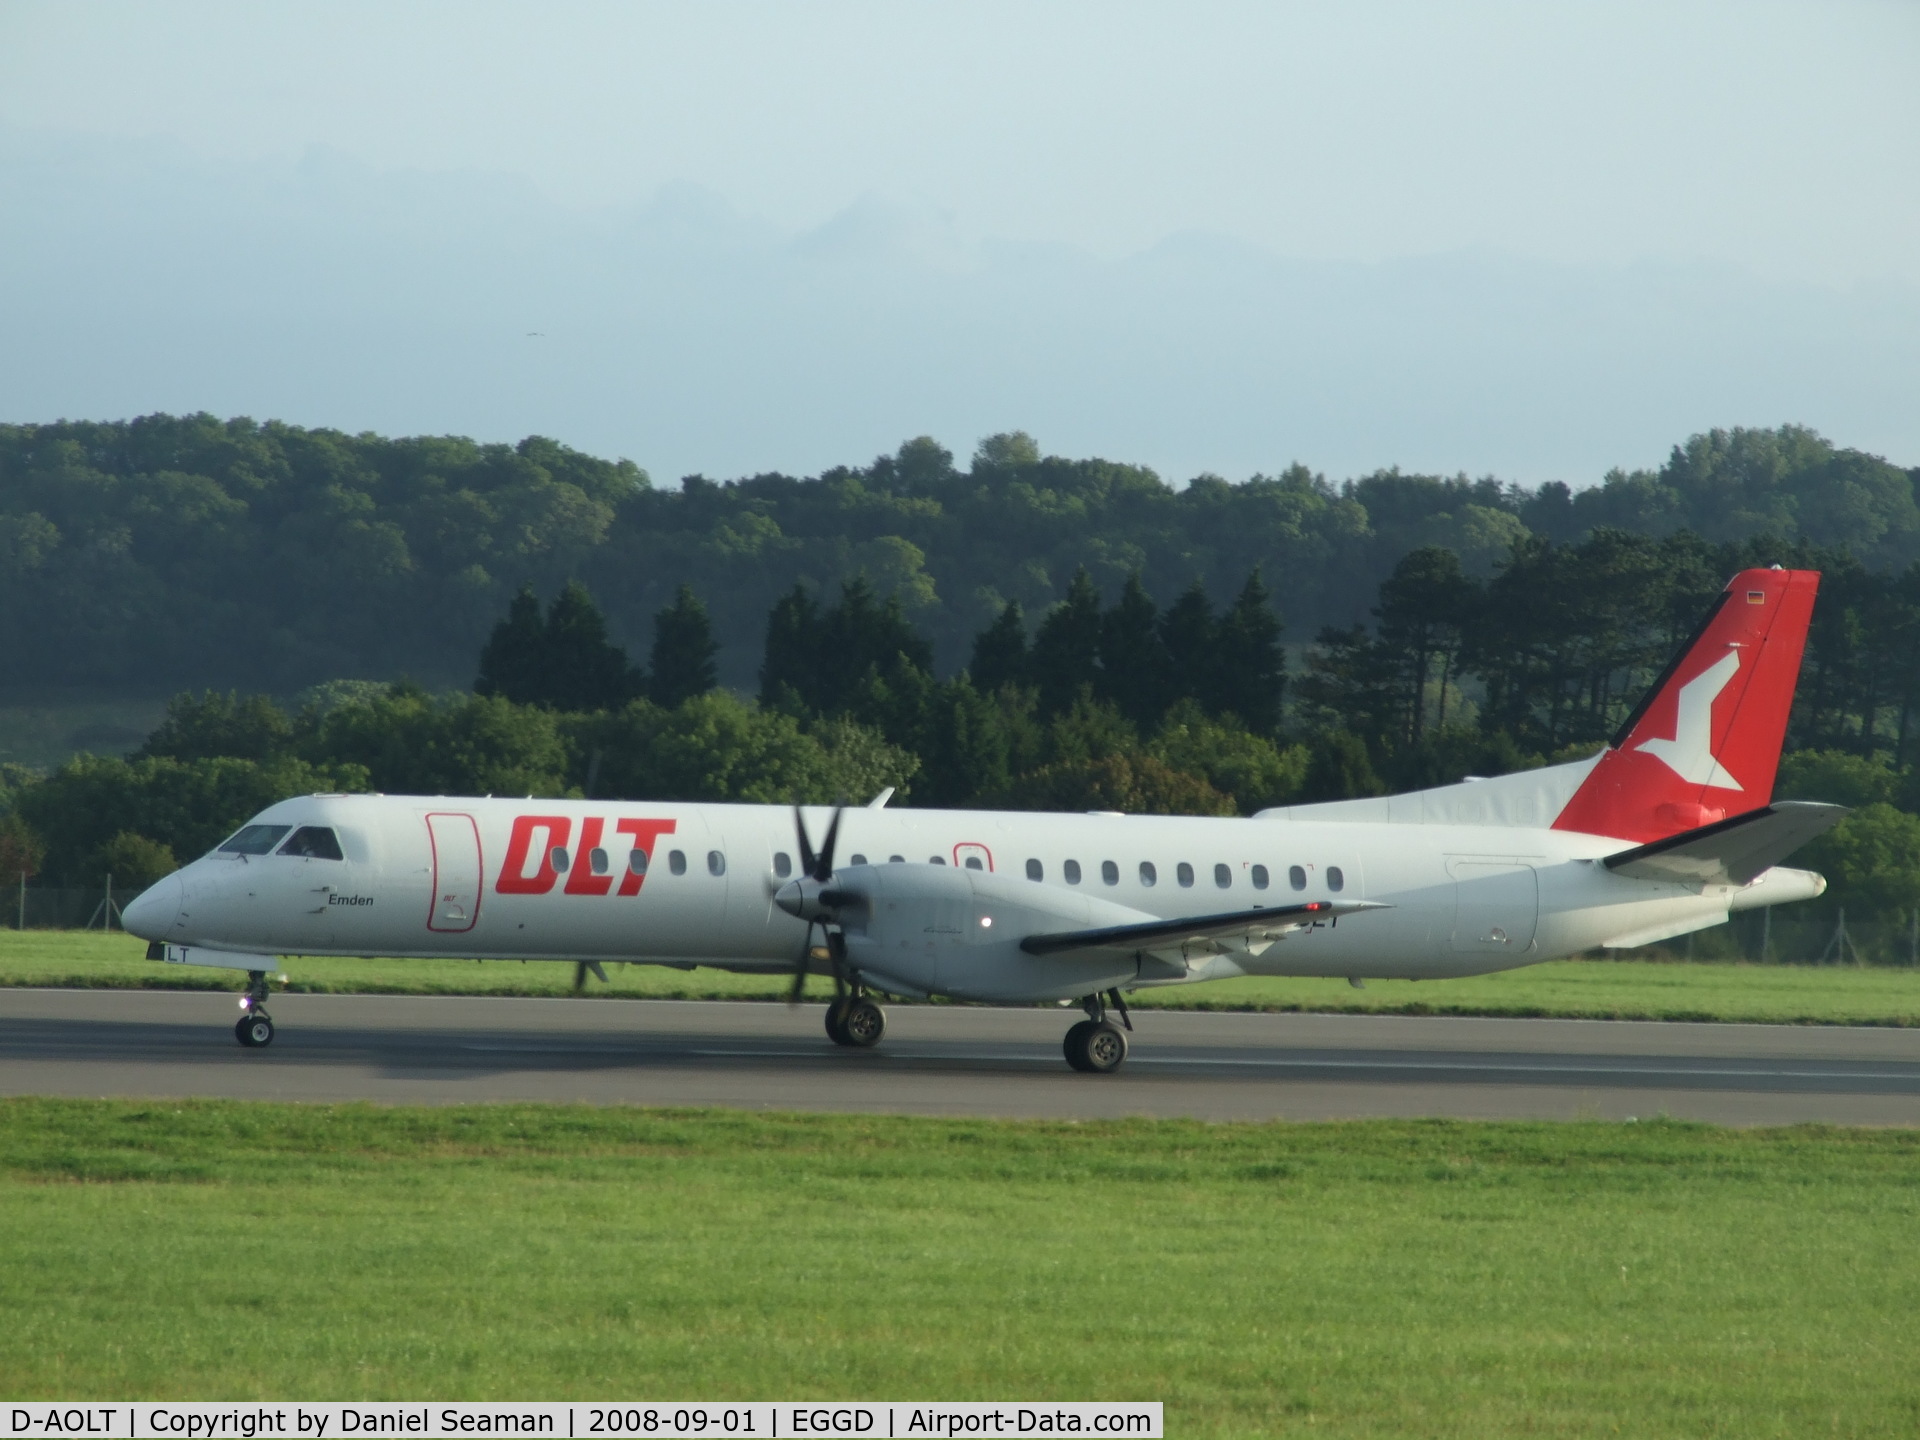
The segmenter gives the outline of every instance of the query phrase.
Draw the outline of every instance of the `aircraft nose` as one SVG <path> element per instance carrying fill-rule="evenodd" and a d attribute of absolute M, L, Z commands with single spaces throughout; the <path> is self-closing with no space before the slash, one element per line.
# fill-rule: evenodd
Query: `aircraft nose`
<path fill-rule="evenodd" d="M 148 888 L 123 908 L 121 915 L 123 926 L 128 933 L 150 941 L 164 940 L 168 937 L 182 909 L 184 898 L 184 883 L 176 873 L 164 878 Z"/>

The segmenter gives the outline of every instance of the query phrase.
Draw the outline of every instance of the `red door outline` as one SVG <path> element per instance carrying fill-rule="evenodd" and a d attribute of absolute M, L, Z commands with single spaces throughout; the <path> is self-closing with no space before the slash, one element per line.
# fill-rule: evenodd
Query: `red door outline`
<path fill-rule="evenodd" d="M 484 867 L 478 827 L 470 813 L 435 812 L 425 815 L 432 858 L 432 880 L 427 929 L 443 933 L 464 933 L 473 929 L 477 922 L 484 884 Z M 449 914 L 442 915 L 442 906 L 448 907 Z"/>

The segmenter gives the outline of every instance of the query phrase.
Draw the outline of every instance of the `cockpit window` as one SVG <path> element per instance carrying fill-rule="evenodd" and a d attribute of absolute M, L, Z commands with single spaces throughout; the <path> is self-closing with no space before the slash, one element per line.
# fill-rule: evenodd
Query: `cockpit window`
<path fill-rule="evenodd" d="M 343 856 L 335 833 L 331 828 L 306 826 L 298 828 L 277 853 L 284 855 L 331 860 L 342 860 Z"/>
<path fill-rule="evenodd" d="M 247 855 L 263 855 L 269 853 L 291 827 L 283 825 L 254 824 L 245 826 L 219 847 L 219 852 Z"/>

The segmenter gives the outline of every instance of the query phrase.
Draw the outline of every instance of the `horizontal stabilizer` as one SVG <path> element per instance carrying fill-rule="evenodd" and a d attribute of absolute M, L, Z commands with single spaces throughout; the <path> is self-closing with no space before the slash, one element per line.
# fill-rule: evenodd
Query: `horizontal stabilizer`
<path fill-rule="evenodd" d="M 1142 950 L 1175 949 L 1183 944 L 1216 941 L 1244 941 L 1248 949 L 1267 945 L 1287 934 L 1358 911 L 1389 908 L 1374 901 L 1317 901 L 1293 905 L 1030 936 L 1020 942 L 1021 949 L 1036 956 L 1075 952 L 1133 953 Z"/>
<path fill-rule="evenodd" d="M 1606 856 L 1604 864 L 1617 873 L 1637 878 L 1689 884 L 1714 884 L 1743 886 L 1831 827 L 1848 813 L 1847 807 L 1811 802 L 1784 801 Z"/>

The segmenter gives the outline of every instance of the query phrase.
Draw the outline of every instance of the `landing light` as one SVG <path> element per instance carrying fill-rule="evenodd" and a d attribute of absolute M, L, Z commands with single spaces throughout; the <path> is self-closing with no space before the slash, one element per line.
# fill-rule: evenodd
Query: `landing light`
<path fill-rule="evenodd" d="M 983 927 L 991 927 L 993 923 L 991 916 L 982 916 L 979 924 Z"/>

